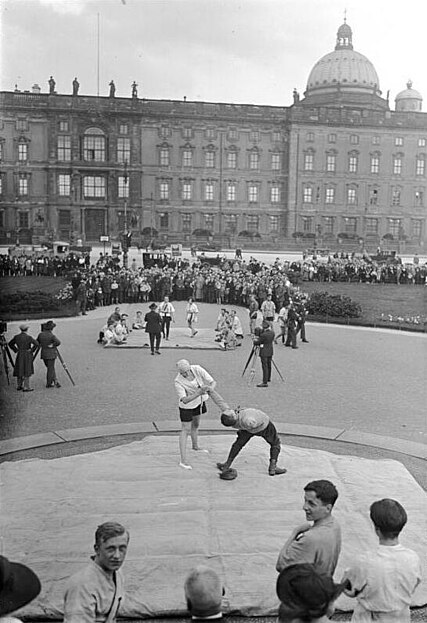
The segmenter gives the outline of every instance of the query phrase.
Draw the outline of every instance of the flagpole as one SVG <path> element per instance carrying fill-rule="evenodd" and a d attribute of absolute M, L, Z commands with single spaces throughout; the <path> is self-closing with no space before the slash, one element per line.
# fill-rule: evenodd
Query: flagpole
<path fill-rule="evenodd" d="M 99 91 L 100 71 L 100 15 L 98 11 L 97 16 L 97 95 L 99 98 Z"/>

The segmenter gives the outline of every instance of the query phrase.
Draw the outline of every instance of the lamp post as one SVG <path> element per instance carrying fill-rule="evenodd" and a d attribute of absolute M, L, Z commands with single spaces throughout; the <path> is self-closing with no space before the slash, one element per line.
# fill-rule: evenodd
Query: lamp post
<path fill-rule="evenodd" d="M 128 185 L 128 169 L 127 160 L 125 160 L 124 165 L 124 174 L 123 178 L 124 182 L 124 226 L 123 249 L 123 265 L 126 269 L 128 265 L 128 243 L 127 218 L 127 207 Z"/>

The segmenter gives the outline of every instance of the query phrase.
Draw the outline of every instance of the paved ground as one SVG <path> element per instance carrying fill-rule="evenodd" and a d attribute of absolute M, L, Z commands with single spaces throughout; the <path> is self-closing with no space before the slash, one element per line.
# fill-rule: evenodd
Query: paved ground
<path fill-rule="evenodd" d="M 246 336 L 242 347 L 230 352 L 202 350 L 195 352 L 182 349 L 164 349 L 161 356 L 151 357 L 148 349 L 104 349 L 97 344 L 98 332 L 112 309 L 98 308 L 85 317 L 58 320 L 55 331 L 62 341 L 61 352 L 77 385 L 73 388 L 61 366 L 57 364 L 62 389 L 45 389 L 45 366 L 37 359 L 36 372 L 32 380 L 35 391 L 27 394 L 16 392 L 14 383 L 6 387 L 4 374 L 0 375 L 3 408 L 0 440 L 60 429 L 116 423 L 177 420 L 177 402 L 173 387 L 176 360 L 185 356 L 207 368 L 217 380 L 219 389 L 230 403 L 251 405 L 264 409 L 277 422 L 334 427 L 425 444 L 427 437 L 425 410 L 426 399 L 425 362 L 427 336 L 386 331 L 317 325 L 308 325 L 309 344 L 300 344 L 298 352 L 280 345 L 276 347 L 274 360 L 285 378 L 284 384 L 273 371 L 272 385 L 267 389 L 248 386 L 242 372 L 251 350 L 251 339 Z M 218 306 L 200 304 L 200 328 L 214 327 L 218 312 Z M 177 327 L 185 325 L 184 303 L 177 303 Z M 41 321 L 30 321 L 30 332 L 37 335 Z M 11 338 L 17 329 L 17 323 L 9 323 L 7 338 Z M 122 305 L 132 318 L 138 306 Z M 247 329 L 247 311 L 240 310 L 243 325 Z M 260 367 L 255 381 L 260 382 Z M 216 411 L 211 408 L 211 417 L 216 417 Z"/>
<path fill-rule="evenodd" d="M 16 392 L 14 382 L 8 388 L 3 369 L 0 375 L 2 407 L 0 423 L 0 439 L 5 443 L 12 438 L 80 427 L 102 426 L 118 423 L 125 430 L 128 423 L 166 422 L 177 419 L 173 382 L 176 360 L 184 356 L 207 367 L 217 380 L 220 390 L 231 404 L 253 405 L 263 409 L 281 426 L 317 426 L 343 430 L 339 440 L 308 437 L 296 434 L 283 436 L 284 443 L 371 458 L 393 458 L 401 461 L 423 487 L 427 490 L 427 472 L 424 459 L 404 452 L 411 447 L 419 449 L 426 441 L 425 336 L 372 330 L 308 325 L 309 344 L 301 344 L 298 352 L 276 346 L 275 361 L 285 378 L 284 385 L 275 374 L 272 385 L 266 390 L 247 385 L 247 380 L 241 374 L 252 347 L 247 336 L 241 348 L 231 352 L 163 349 L 161 356 L 150 357 L 148 349 L 103 349 L 96 343 L 98 331 L 112 309 L 100 308 L 83 318 L 58 320 L 55 331 L 62 341 L 61 352 L 76 383 L 73 387 L 63 369 L 58 368 L 62 389 L 45 389 L 45 368 L 38 359 L 33 380 L 35 391 L 27 394 Z M 77 441 L 5 454 L 2 460 L 18 460 L 32 457 L 49 458 L 99 450 L 141 438 L 142 433 Z M 200 327 L 213 327 L 219 310 L 217 306 L 200 305 Z M 177 326 L 184 326 L 184 304 L 177 304 Z M 412 613 L 412 621 L 427 621 L 426 608 Z M 394 441 L 388 450 L 374 445 L 383 437 Z M 132 316 L 138 306 L 123 305 L 122 309 Z M 18 325 L 10 322 L 7 338 L 11 338 Z M 30 331 L 35 335 L 39 329 L 39 321 L 32 321 Z M 361 443 L 345 443 L 346 435 L 353 435 L 352 439 Z M 349 620 L 349 615 L 337 615 L 333 620 Z M 246 312 L 241 310 L 240 315 L 247 329 Z M 216 409 L 211 406 L 209 418 L 217 417 Z"/>

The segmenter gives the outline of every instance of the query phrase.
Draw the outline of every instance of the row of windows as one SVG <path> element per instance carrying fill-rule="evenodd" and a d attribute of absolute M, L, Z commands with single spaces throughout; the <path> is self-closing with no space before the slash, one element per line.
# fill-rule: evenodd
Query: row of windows
<path fill-rule="evenodd" d="M 106 198 L 106 178 L 103 176 L 85 176 L 83 179 L 83 192 L 85 197 L 90 198 Z M 202 200 L 207 201 L 213 201 L 218 198 L 217 184 L 212 181 L 203 182 L 202 189 Z M 71 195 L 71 176 L 68 174 L 58 174 L 58 195 L 66 197 Z M 195 183 L 191 180 L 180 183 L 180 196 L 183 201 L 190 201 L 195 199 Z M 167 201 L 171 199 L 172 182 L 168 180 L 161 180 L 158 184 L 158 197 L 160 200 Z M 250 202 L 256 202 L 260 201 L 261 183 L 247 183 L 247 200 Z M 117 192 L 119 198 L 125 198 L 129 197 L 129 187 L 128 178 L 119 175 L 117 183 Z M 230 202 L 236 201 L 237 195 L 237 183 L 228 182 L 226 185 L 226 200 Z M 271 203 L 279 203 L 281 198 L 281 189 L 279 185 L 272 184 L 269 188 L 269 196 Z M 27 182 L 21 188 L 25 188 L 25 192 L 20 194 L 28 194 L 28 180 L 24 175 L 17 179 Z"/>
<path fill-rule="evenodd" d="M 315 194 L 313 185 L 305 185 L 303 188 L 303 202 L 308 204 L 316 202 L 317 204 L 321 199 L 319 186 Z M 324 189 L 323 202 L 326 204 L 334 204 L 336 201 L 336 186 L 328 186 Z M 346 187 L 346 202 L 349 206 L 358 204 L 358 189 L 355 187 Z M 400 206 L 401 204 L 403 193 L 401 188 L 393 187 L 391 190 L 391 205 Z M 424 205 L 424 189 L 415 189 L 413 197 L 413 205 L 420 207 Z M 369 205 L 377 205 L 380 200 L 380 193 L 379 189 L 371 189 L 369 193 Z"/>
<path fill-rule="evenodd" d="M 350 144 L 354 145 L 358 145 L 360 140 L 360 136 L 352 133 L 349 137 Z M 404 137 L 400 136 L 396 136 L 394 139 L 394 146 L 404 146 Z M 327 138 L 328 142 L 332 144 L 337 142 L 337 133 L 330 133 Z M 306 135 L 306 142 L 315 142 L 315 132 L 308 132 Z M 418 147 L 425 147 L 427 144 L 427 139 L 423 137 L 419 137 L 417 141 Z M 371 140 L 373 145 L 379 145 L 381 142 L 381 137 L 377 135 L 373 135 Z"/>
<path fill-rule="evenodd" d="M 418 176 L 425 176 L 426 168 L 426 157 L 424 153 L 415 157 L 415 174 Z M 359 173 L 359 155 L 352 153 L 347 156 L 347 172 L 352 173 Z M 404 158 L 402 154 L 392 156 L 392 171 L 394 175 L 402 175 L 403 167 Z M 326 154 L 325 168 L 326 172 L 333 173 L 337 171 L 337 154 Z M 314 151 L 304 152 L 304 171 L 314 171 L 315 159 L 315 155 Z M 380 174 L 380 154 L 372 154 L 370 157 L 370 174 Z"/>
<path fill-rule="evenodd" d="M 221 132 L 216 128 L 212 127 L 203 129 L 204 137 L 209 140 L 215 140 Z M 181 129 L 181 136 L 185 139 L 191 139 L 195 137 L 196 131 L 191 127 L 185 127 Z M 226 138 L 231 141 L 237 141 L 239 138 L 239 131 L 235 128 L 229 128 L 225 133 Z M 159 136 L 162 138 L 167 138 L 171 137 L 173 132 L 171 127 L 167 126 L 162 126 L 159 130 Z M 254 129 L 249 131 L 249 140 L 252 142 L 257 142 L 261 140 L 261 134 L 260 130 Z M 278 142 L 282 140 L 282 135 L 280 131 L 273 131 L 271 134 L 271 138 L 273 142 Z"/>
<path fill-rule="evenodd" d="M 340 232 L 355 234 L 363 229 L 363 233 L 367 235 L 379 235 L 380 231 L 380 219 L 374 218 L 364 218 L 362 223 L 361 218 L 353 217 L 345 217 L 323 216 L 321 225 L 316 224 L 317 219 L 313 216 L 304 216 L 300 217 L 300 229 L 305 233 L 314 233 L 315 229 L 317 233 L 322 235 L 333 234 Z M 403 220 L 399 218 L 387 218 L 387 228 L 388 232 L 397 238 L 404 232 L 403 227 Z M 421 237 L 423 226 L 423 219 L 411 219 L 410 228 L 410 235 L 415 238 Z"/>
<path fill-rule="evenodd" d="M 212 149 L 208 149 L 204 151 L 204 168 L 214 168 L 217 166 L 218 154 Z M 183 149 L 181 155 L 181 164 L 183 168 L 191 168 L 194 164 L 194 149 Z M 238 155 L 237 151 L 231 150 L 227 150 L 225 157 L 225 167 L 229 169 L 238 169 Z M 247 156 L 247 167 L 251 170 L 259 170 L 260 166 L 260 153 L 256 151 L 251 151 Z M 169 147 L 162 147 L 159 151 L 159 164 L 163 167 L 169 167 L 171 164 L 171 151 Z M 281 167 L 281 154 L 272 152 L 270 162 L 271 171 L 280 171 Z"/>

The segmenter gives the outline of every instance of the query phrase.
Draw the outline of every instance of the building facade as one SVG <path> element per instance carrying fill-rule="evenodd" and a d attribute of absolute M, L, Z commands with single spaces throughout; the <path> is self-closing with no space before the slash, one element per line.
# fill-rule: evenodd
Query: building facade
<path fill-rule="evenodd" d="M 309 240 L 329 246 L 348 240 L 365 240 L 375 244 L 384 239 L 406 241 L 422 247 L 426 242 L 426 196 L 427 114 L 421 112 L 422 97 L 410 84 L 396 98 L 395 110 L 391 112 L 388 99 L 382 98 L 377 74 L 371 62 L 353 49 L 351 28 L 345 23 L 338 30 L 335 50 L 321 58 L 311 70 L 302 100 L 295 90 L 293 106 L 281 107 L 139 99 L 134 92 L 132 98 L 100 97 L 41 93 L 36 84 L 31 92 L 0 92 L 0 244 L 27 244 L 61 239 L 94 244 L 104 235 L 117 240 L 124 231 L 131 231 L 135 242 L 159 234 L 170 242 L 188 243 L 199 235 L 221 239 L 222 243 L 259 239 L 268 242 Z"/>

